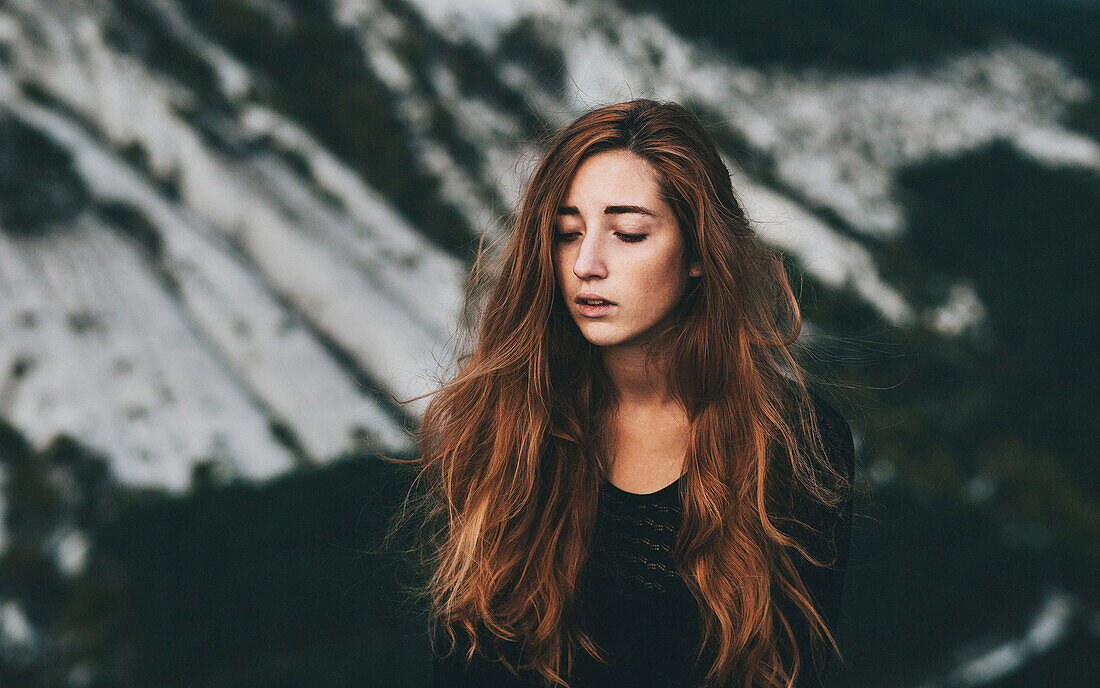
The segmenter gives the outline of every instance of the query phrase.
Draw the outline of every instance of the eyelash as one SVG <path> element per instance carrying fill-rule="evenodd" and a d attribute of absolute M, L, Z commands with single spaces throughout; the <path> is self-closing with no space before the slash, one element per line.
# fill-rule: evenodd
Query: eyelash
<path fill-rule="evenodd" d="M 646 234 L 629 234 L 618 232 L 615 234 L 624 240 L 625 243 L 638 243 L 645 239 L 648 235 Z M 555 233 L 555 241 L 568 243 L 578 233 L 574 232 L 568 233 Z"/>

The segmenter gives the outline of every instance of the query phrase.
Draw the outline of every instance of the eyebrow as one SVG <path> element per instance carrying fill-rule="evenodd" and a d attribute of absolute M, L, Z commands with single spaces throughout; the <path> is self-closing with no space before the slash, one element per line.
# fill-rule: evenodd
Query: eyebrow
<path fill-rule="evenodd" d="M 604 214 L 641 214 L 655 217 L 656 213 L 642 206 L 634 205 L 611 205 L 605 207 Z M 575 215 L 579 214 L 579 210 L 574 206 L 560 206 L 558 209 L 558 215 Z"/>

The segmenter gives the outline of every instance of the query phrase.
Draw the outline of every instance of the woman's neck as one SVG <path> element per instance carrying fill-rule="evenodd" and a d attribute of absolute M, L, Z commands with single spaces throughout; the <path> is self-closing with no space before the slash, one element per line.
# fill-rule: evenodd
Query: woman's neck
<path fill-rule="evenodd" d="M 669 393 L 667 382 L 667 362 L 664 358 L 650 354 L 639 348 L 632 348 L 628 350 L 606 350 L 602 352 L 602 360 L 611 382 L 617 393 L 620 408 L 660 408 L 676 403 Z"/>

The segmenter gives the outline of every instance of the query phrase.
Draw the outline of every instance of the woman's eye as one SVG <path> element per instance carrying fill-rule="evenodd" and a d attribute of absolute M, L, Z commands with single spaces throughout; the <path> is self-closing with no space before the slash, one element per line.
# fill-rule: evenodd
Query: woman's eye
<path fill-rule="evenodd" d="M 623 241 L 627 243 L 637 243 L 642 241 L 649 235 L 645 234 L 631 234 L 617 231 L 616 235 Z M 556 242 L 571 242 L 575 237 L 579 235 L 579 232 L 558 232 L 553 235 Z"/>

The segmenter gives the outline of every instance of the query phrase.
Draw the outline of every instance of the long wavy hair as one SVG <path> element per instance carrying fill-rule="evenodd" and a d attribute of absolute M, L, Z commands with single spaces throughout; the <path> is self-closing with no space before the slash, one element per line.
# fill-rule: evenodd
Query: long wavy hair
<path fill-rule="evenodd" d="M 592 154 L 626 149 L 649 162 L 659 178 L 662 195 L 676 215 L 690 259 L 701 261 L 702 277 L 693 278 L 670 323 L 657 335 L 657 348 L 667 356 L 667 388 L 689 413 L 690 437 L 680 489 L 684 516 L 674 551 L 677 567 L 698 605 L 701 637 L 695 660 L 707 657 L 706 685 L 792 686 L 800 670 L 794 621 L 784 609 L 803 615 L 815 647 L 839 647 L 793 564 L 796 555 L 821 567 L 832 563 L 792 534 L 798 524 L 789 511 L 793 490 L 826 507 L 839 507 L 852 485 L 827 459 L 796 341 L 803 323 L 779 253 L 760 242 L 735 196 L 728 171 L 703 124 L 682 105 L 640 99 L 593 109 L 553 134 L 494 253 L 480 245 L 467 286 L 465 319 L 473 332 L 451 378 L 434 391 L 419 428 L 414 504 L 426 582 L 417 590 L 430 602 L 432 635 L 499 660 L 514 672 L 531 669 L 548 684 L 566 686 L 575 651 L 584 651 L 601 660 L 606 656 L 571 615 L 579 578 L 589 554 L 600 485 L 609 476 L 608 423 L 618 399 L 597 351 L 581 334 L 562 300 L 551 257 L 555 216 L 578 166 Z M 523 659 L 508 660 L 500 644 L 522 643 Z"/>

